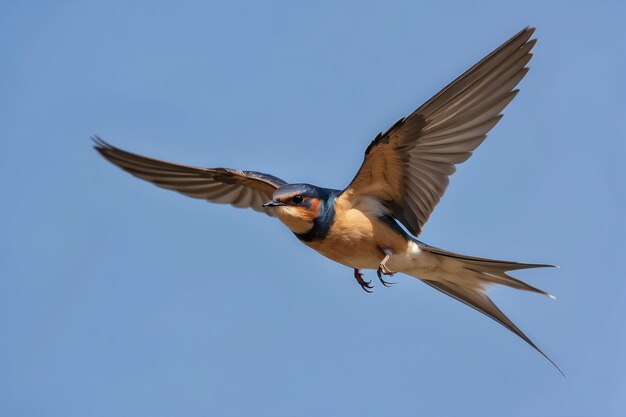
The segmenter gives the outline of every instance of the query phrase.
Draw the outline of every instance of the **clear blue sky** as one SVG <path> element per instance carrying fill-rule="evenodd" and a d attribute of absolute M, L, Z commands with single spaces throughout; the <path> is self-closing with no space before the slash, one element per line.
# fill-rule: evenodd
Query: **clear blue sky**
<path fill-rule="evenodd" d="M 182 2 L 49 1 L 45 2 L 3 2 L 0 8 L 0 215 L 0 416 L 433 416 L 626 415 L 626 389 L 625 144 L 626 4 L 622 2 L 466 2 L 295 3 L 291 2 Z M 98 157 L 88 138 L 97 133 L 117 146 L 158 158 L 197 165 L 222 166 L 269 172 L 290 181 L 340 188 L 352 178 L 371 139 L 517 31 L 529 24 L 536 25 L 538 41 L 530 72 L 504 118 L 474 156 L 459 169 L 421 237 L 426 243 L 473 255 L 561 265 L 561 269 L 520 272 L 517 276 L 558 296 L 556 300 L 507 289 L 493 290 L 494 300 L 565 370 L 566 380 L 538 354 L 498 324 L 407 276 L 389 290 L 378 285 L 371 296 L 362 292 L 349 269 L 325 259 L 299 243 L 279 222 L 260 214 L 190 199 L 131 177 Z"/>

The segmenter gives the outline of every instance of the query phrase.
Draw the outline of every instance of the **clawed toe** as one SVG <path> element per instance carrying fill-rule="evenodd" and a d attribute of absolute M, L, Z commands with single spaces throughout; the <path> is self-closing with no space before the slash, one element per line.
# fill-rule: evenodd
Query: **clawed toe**
<path fill-rule="evenodd" d="M 385 275 L 391 275 L 395 274 L 395 272 L 390 270 L 386 265 L 386 262 L 389 260 L 392 253 L 390 249 L 381 249 L 384 254 L 385 252 L 385 256 L 379 265 L 378 271 L 377 273 L 380 279 L 381 273 Z"/>
<path fill-rule="evenodd" d="M 379 278 L 381 274 L 384 275 L 392 276 L 393 275 L 397 272 L 393 271 L 391 271 L 386 265 L 381 263 L 379 266 L 377 273 L 379 276 Z"/>
<path fill-rule="evenodd" d="M 362 274 L 360 273 L 358 269 L 354 269 L 354 276 L 357 281 L 364 291 L 368 293 L 372 293 L 373 286 L 371 285 L 371 281 L 366 281 L 362 278 Z"/>
<path fill-rule="evenodd" d="M 371 285 L 371 281 L 364 280 L 362 275 L 359 270 L 359 269 L 354 268 L 354 277 L 363 290 L 368 293 L 372 293 L 373 285 Z M 377 271 L 377 275 L 382 285 L 388 287 L 396 283 L 387 281 L 383 279 L 382 275 L 388 275 L 390 276 L 396 273 L 387 268 L 384 264 L 381 264 Z"/>
<path fill-rule="evenodd" d="M 390 282 L 383 279 L 382 274 L 391 276 L 392 275 L 396 273 L 391 271 L 383 265 L 381 265 L 377 271 L 377 275 L 382 285 L 388 288 L 389 287 L 395 284 L 394 282 Z"/>

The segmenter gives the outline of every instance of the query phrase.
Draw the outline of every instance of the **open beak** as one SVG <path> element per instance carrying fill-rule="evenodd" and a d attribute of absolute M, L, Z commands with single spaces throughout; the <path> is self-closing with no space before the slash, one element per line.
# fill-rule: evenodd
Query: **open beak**
<path fill-rule="evenodd" d="M 268 202 L 267 202 L 262 205 L 264 207 L 274 207 L 281 206 L 285 205 L 285 204 L 279 201 L 272 200 Z"/>

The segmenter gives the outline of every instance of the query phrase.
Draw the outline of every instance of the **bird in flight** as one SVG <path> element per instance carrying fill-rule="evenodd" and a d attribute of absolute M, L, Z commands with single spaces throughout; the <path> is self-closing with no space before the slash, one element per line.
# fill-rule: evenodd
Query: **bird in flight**
<path fill-rule="evenodd" d="M 323 188 L 308 184 L 291 184 L 279 178 L 264 173 L 223 168 L 203 168 L 177 164 L 149 158 L 114 147 L 98 137 L 94 137 L 95 148 L 104 158 L 131 174 L 159 186 L 191 197 L 258 211 L 277 218 L 292 231 L 301 242 L 328 258 L 353 269 L 354 278 L 365 291 L 371 292 L 372 285 L 361 276 L 360 269 L 375 269 L 382 286 L 391 285 L 384 277 L 399 272 L 419 279 L 430 286 L 478 310 L 513 332 L 554 364 L 492 301 L 486 293 L 489 287 L 497 284 L 554 297 L 509 275 L 508 271 L 553 266 L 488 259 L 458 254 L 430 246 L 416 239 L 444 192 L 457 165 L 468 159 L 502 117 L 501 112 L 520 90 L 514 89 L 528 71 L 527 67 L 536 39 L 530 39 L 535 29 L 528 26 L 485 57 L 406 117 L 400 119 L 383 133 L 379 133 L 366 149 L 364 160 L 354 179 L 342 190 Z"/>

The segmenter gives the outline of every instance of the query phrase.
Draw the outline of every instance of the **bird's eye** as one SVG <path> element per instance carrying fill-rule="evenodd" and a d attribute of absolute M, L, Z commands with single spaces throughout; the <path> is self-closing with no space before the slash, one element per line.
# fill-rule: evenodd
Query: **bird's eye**
<path fill-rule="evenodd" d="M 295 204 L 299 204 L 303 202 L 303 197 L 300 195 L 296 195 L 296 196 L 292 198 L 292 202 Z"/>

